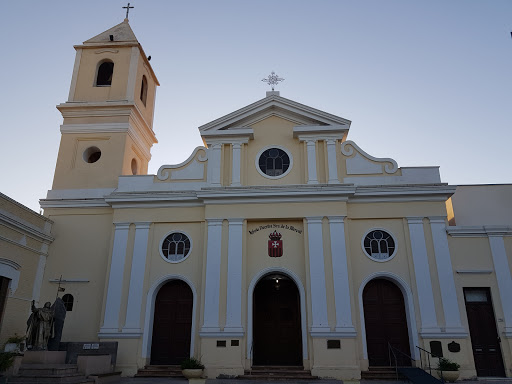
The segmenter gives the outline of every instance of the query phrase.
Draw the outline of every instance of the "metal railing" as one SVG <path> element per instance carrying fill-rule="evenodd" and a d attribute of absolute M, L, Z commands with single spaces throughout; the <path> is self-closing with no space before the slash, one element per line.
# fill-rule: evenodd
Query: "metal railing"
<path fill-rule="evenodd" d="M 414 361 L 416 360 L 412 358 L 412 357 L 393 346 L 388 342 L 388 346 L 389 362 L 390 366 L 393 366 L 393 361 L 394 359 L 394 363 L 396 378 L 398 381 L 398 369 L 399 363 L 398 365 L 399 360 L 397 356 L 397 352 L 402 359 L 399 361 L 404 361 L 403 357 L 405 357 L 408 362 L 410 362 L 411 367 L 412 366 Z"/>
<path fill-rule="evenodd" d="M 429 374 L 432 375 L 431 358 L 436 358 L 440 357 L 436 355 L 425 349 L 418 346 L 415 347 L 418 348 L 420 356 L 420 366 L 425 372 L 428 366 L 428 368 Z M 444 383 L 443 372 L 440 366 L 439 367 L 439 375 L 442 382 Z M 427 361 L 424 368 L 423 363 L 422 352 L 424 352 L 426 356 L 427 360 Z"/>

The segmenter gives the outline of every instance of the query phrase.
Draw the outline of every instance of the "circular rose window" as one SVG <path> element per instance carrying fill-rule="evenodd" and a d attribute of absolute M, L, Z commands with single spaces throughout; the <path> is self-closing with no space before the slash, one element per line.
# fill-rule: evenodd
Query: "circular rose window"
<path fill-rule="evenodd" d="M 166 261 L 173 262 L 179 262 L 185 259 L 189 255 L 191 248 L 191 242 L 188 236 L 181 232 L 172 232 L 165 237 L 162 242 L 160 250 L 162 256 Z"/>
<path fill-rule="evenodd" d="M 262 150 L 257 158 L 256 166 L 258 170 L 263 176 L 271 178 L 279 178 L 284 176 L 291 170 L 292 162 L 292 158 L 290 154 L 282 148 L 276 146 Z"/>
<path fill-rule="evenodd" d="M 376 261 L 386 261 L 390 259 L 395 256 L 396 250 L 396 245 L 394 237 L 389 233 L 383 230 L 379 229 L 375 229 L 368 232 L 363 239 L 362 246 L 367 256 Z"/>

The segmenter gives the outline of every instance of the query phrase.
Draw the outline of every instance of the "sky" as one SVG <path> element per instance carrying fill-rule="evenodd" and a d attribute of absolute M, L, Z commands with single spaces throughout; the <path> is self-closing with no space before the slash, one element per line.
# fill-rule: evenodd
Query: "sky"
<path fill-rule="evenodd" d="M 353 121 L 348 138 L 374 157 L 392 157 L 401 166 L 440 166 L 441 180 L 452 185 L 463 184 L 512 183 L 511 151 L 512 127 L 512 0 L 437 0 L 421 1 L 399 0 L 252 0 L 132 0 L 129 18 L 131 27 L 147 54 L 152 56 L 151 64 L 159 80 L 153 129 L 159 141 L 152 149 L 149 173 L 154 175 L 161 165 L 181 163 L 202 143 L 197 127 L 263 98 L 269 86 L 261 81 L 273 71 L 286 80 L 275 89 L 284 97 Z M 60 139 L 61 116 L 55 106 L 67 100 L 75 55 L 73 47 L 123 21 L 127 2 L 118 0 L 62 0 L 40 1 L 18 0 L 2 2 L 0 10 L 0 31 L 3 37 L 0 71 L 6 89 L 0 93 L 1 137 L 4 176 L 0 180 L 0 191 L 39 213 L 39 202 L 51 187 Z"/>

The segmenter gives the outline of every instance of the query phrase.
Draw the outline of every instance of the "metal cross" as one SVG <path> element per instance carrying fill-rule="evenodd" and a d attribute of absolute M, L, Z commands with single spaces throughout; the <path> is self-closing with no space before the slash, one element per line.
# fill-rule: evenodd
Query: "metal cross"
<path fill-rule="evenodd" d="M 273 71 L 272 70 L 271 75 L 270 75 L 266 78 L 262 79 L 261 81 L 265 82 L 272 87 L 272 91 L 274 91 L 275 84 L 276 85 L 280 82 L 286 80 L 283 78 L 279 78 L 277 74 Z"/>
<path fill-rule="evenodd" d="M 129 10 L 134 8 L 132 5 L 131 7 L 129 2 L 127 5 L 127 6 L 121 8 L 126 9 L 126 19 L 128 19 Z"/>

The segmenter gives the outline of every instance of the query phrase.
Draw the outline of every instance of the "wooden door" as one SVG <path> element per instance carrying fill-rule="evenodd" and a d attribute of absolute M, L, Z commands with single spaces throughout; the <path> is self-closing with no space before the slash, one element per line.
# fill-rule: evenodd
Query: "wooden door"
<path fill-rule="evenodd" d="M 274 275 L 263 278 L 254 289 L 253 326 L 253 365 L 261 365 L 302 366 L 302 340 L 299 292 L 294 282 L 285 276 L 281 275 Z"/>
<path fill-rule="evenodd" d="M 408 332 L 408 328 L 403 296 L 399 288 L 393 283 L 384 279 L 374 279 L 367 284 L 363 292 L 363 301 L 368 357 L 370 366 L 385 366 L 394 365 L 395 362 L 392 354 L 390 355 L 388 344 L 400 352 L 395 351 L 396 357 L 400 366 L 407 366 L 411 365 L 411 360 L 407 356 L 411 356 Z"/>
<path fill-rule="evenodd" d="M 193 295 L 189 286 L 184 282 L 180 280 L 172 280 L 163 286 L 158 293 L 155 302 L 155 306 L 152 341 L 151 356 L 151 364 L 158 365 L 177 365 L 190 356 L 191 329 L 192 321 Z"/>
<path fill-rule="evenodd" d="M 498 376 L 503 378 L 505 375 L 502 354 L 501 355 L 500 339 L 497 330 L 495 318 L 489 288 L 465 288 L 464 293 L 469 327 L 475 365 L 477 376 L 484 377 Z"/>

